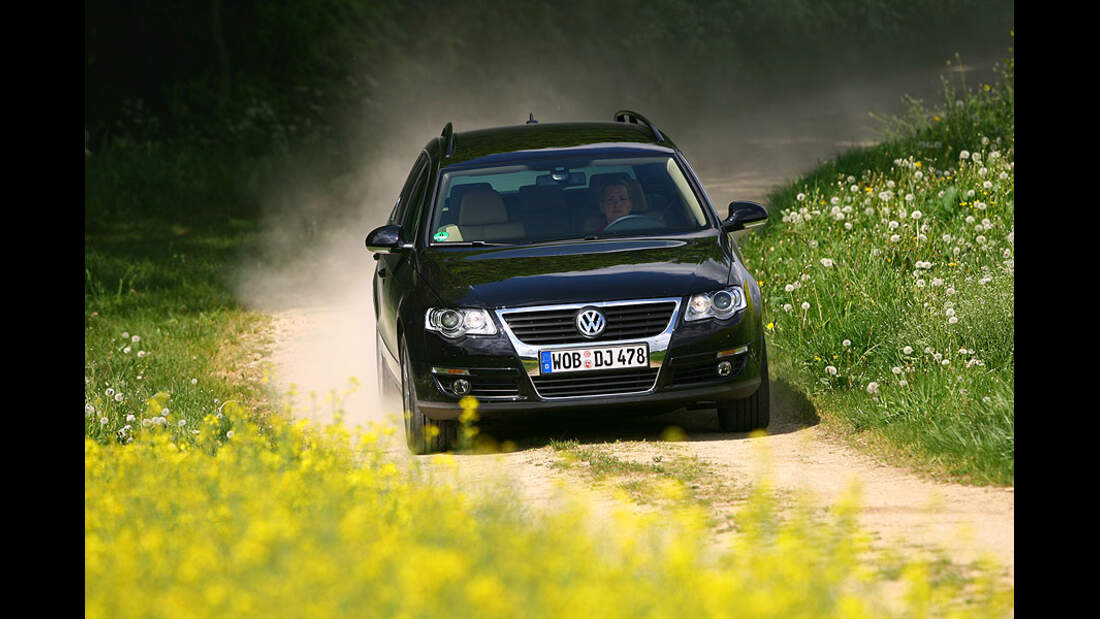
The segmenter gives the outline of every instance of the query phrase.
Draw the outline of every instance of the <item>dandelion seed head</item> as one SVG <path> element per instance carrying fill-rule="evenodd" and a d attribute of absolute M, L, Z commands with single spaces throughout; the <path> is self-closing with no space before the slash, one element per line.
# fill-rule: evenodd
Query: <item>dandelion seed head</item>
<path fill-rule="evenodd" d="M 810 307 L 810 303 L 805 301 L 801 304 L 801 308 L 804 310 L 808 310 Z"/>

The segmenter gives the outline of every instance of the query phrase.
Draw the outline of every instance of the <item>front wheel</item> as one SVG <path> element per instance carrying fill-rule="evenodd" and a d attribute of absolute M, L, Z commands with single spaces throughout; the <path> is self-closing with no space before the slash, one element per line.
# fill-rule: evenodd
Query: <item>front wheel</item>
<path fill-rule="evenodd" d="M 718 411 L 719 425 L 723 431 L 732 432 L 749 432 L 754 430 L 766 428 L 770 422 L 770 394 L 769 377 L 766 352 L 766 348 L 762 341 L 761 356 L 760 385 L 756 393 L 744 399 L 734 400 L 719 406 Z"/>
<path fill-rule="evenodd" d="M 376 333 L 376 366 L 377 388 L 379 396 L 379 403 L 383 410 L 387 412 L 391 410 L 391 405 L 395 407 L 400 399 L 400 394 L 385 364 L 383 349 L 385 345 L 380 337 Z"/>
<path fill-rule="evenodd" d="M 411 374 L 412 367 L 408 351 L 403 338 L 400 343 L 403 411 L 406 441 L 410 451 L 416 454 L 436 453 L 453 450 L 457 443 L 458 425 L 457 420 L 448 420 L 438 421 L 430 419 L 418 410 Z"/>

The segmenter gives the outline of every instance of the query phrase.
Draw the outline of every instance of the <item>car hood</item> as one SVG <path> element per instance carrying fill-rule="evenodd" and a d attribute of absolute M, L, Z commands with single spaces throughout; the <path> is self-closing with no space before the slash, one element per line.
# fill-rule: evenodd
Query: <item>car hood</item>
<path fill-rule="evenodd" d="M 613 239 L 548 243 L 532 246 L 476 248 L 428 248 L 423 252 L 420 264 L 421 274 L 443 304 L 455 307 L 499 308 L 562 303 L 592 302 L 621 299 L 677 297 L 716 289 L 740 281 L 730 281 L 732 256 L 722 247 L 718 234 L 662 239 Z"/>

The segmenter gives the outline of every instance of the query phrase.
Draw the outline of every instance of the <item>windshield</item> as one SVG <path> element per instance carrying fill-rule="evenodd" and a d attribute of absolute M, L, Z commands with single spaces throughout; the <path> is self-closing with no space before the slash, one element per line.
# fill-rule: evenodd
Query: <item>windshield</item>
<path fill-rule="evenodd" d="M 700 230 L 709 226 L 704 211 L 675 160 L 669 156 L 589 159 L 574 158 L 444 172 L 432 217 L 430 233 L 432 244 L 475 243 L 523 244 L 565 239 L 676 234 Z"/>

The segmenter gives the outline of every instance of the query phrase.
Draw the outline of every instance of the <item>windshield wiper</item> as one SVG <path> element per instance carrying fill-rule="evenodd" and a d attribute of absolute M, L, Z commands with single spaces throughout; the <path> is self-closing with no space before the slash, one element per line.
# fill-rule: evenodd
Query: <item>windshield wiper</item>
<path fill-rule="evenodd" d="M 453 247 L 485 247 L 508 246 L 512 246 L 516 245 L 515 243 L 497 242 L 490 242 L 482 240 L 475 240 L 471 241 L 461 241 L 442 243 L 437 244 L 438 246 Z"/>

